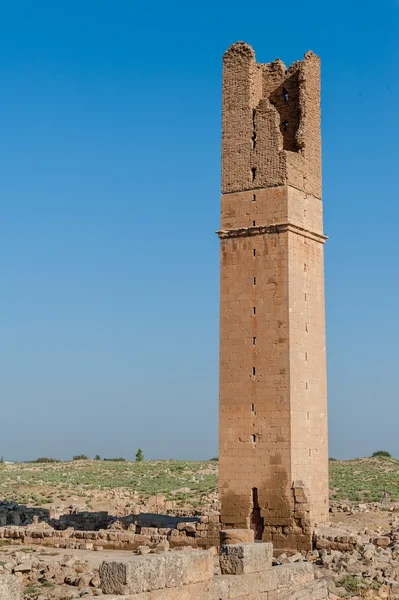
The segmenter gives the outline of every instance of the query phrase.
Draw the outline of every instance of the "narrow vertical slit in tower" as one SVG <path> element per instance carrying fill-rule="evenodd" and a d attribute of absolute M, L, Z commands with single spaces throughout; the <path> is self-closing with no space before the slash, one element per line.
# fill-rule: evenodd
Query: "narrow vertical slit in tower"
<path fill-rule="evenodd" d="M 252 369 L 252 375 L 255 376 L 256 374 L 256 369 L 254 366 Z"/>
<path fill-rule="evenodd" d="M 287 91 L 284 87 L 283 90 L 283 92 L 284 102 L 288 102 L 289 96 Z"/>
<path fill-rule="evenodd" d="M 253 223 L 253 227 L 257 226 L 256 225 L 256 221 L 254 219 Z"/>
<path fill-rule="evenodd" d="M 257 414 L 255 412 L 255 405 L 253 402 L 251 405 L 251 411 L 253 415 Z"/>
<path fill-rule="evenodd" d="M 256 312 L 256 307 L 253 307 L 253 313 L 255 316 Z"/>
<path fill-rule="evenodd" d="M 253 280 L 253 285 L 256 285 L 256 277 L 254 277 Z"/>
<path fill-rule="evenodd" d="M 256 254 L 256 249 L 253 249 L 253 255 L 255 258 Z"/>
<path fill-rule="evenodd" d="M 252 492 L 252 510 L 250 520 L 251 523 L 250 526 L 254 533 L 255 540 L 262 540 L 262 537 L 264 529 L 264 522 L 261 513 L 258 497 L 258 489 L 253 487 Z"/>
<path fill-rule="evenodd" d="M 252 148 L 255 149 L 256 147 L 257 136 L 256 131 L 256 123 L 255 119 L 256 115 L 256 111 L 255 108 L 252 112 L 252 125 L 253 131 L 251 139 L 252 141 Z"/>
<path fill-rule="evenodd" d="M 252 340 L 252 345 L 254 345 L 255 347 L 256 343 L 256 337 L 253 337 Z"/>
<path fill-rule="evenodd" d="M 255 202 L 256 200 L 256 194 L 253 194 L 252 201 Z"/>
<path fill-rule="evenodd" d="M 256 176 L 256 169 L 254 166 L 251 170 L 252 177 L 252 181 L 254 181 Z"/>

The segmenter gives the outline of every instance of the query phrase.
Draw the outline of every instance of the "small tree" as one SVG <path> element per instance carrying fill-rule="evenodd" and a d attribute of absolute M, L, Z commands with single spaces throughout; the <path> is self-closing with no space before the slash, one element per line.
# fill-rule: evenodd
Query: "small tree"
<path fill-rule="evenodd" d="M 388 451 L 382 450 L 381 450 L 374 452 L 372 455 L 372 457 L 381 457 L 392 458 L 390 453 Z"/>
<path fill-rule="evenodd" d="M 139 448 L 136 454 L 136 460 L 137 462 L 141 462 L 144 461 L 144 455 L 141 448 Z"/>
<path fill-rule="evenodd" d="M 100 455 L 96 454 L 94 458 L 94 460 L 98 461 L 102 460 L 101 459 Z"/>
<path fill-rule="evenodd" d="M 83 454 L 79 455 L 77 455 L 73 456 L 73 461 L 86 460 L 88 460 L 88 456 Z"/>

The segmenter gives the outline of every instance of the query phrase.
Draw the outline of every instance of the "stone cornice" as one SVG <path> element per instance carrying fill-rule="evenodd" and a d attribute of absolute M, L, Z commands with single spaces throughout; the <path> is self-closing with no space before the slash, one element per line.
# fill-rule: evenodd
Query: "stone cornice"
<path fill-rule="evenodd" d="M 226 239 L 242 237 L 250 237 L 260 235 L 282 233 L 289 231 L 321 243 L 324 244 L 327 239 L 325 235 L 313 232 L 291 223 L 280 223 L 282 224 L 277 224 L 244 228 L 240 228 L 225 230 L 220 230 L 216 232 L 220 239 Z"/>

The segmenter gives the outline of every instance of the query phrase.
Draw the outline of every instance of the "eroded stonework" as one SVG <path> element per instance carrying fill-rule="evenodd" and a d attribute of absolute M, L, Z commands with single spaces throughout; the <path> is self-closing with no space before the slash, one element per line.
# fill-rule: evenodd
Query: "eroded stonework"
<path fill-rule="evenodd" d="M 219 234 L 221 243 L 220 368 L 220 493 L 222 504 L 222 528 L 254 528 L 256 538 L 272 542 L 277 549 L 311 549 L 314 525 L 328 519 L 328 470 L 323 246 L 325 240 L 322 221 L 320 113 L 320 59 L 311 52 L 288 68 L 279 60 L 266 64 L 257 63 L 252 48 L 240 41 L 229 48 L 223 58 L 222 172 L 221 227 Z"/>

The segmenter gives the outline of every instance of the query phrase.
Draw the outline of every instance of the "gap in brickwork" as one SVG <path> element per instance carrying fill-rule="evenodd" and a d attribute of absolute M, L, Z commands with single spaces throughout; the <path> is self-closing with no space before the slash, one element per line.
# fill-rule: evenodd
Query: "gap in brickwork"
<path fill-rule="evenodd" d="M 254 533 L 255 540 L 262 540 L 263 533 L 264 529 L 264 523 L 263 519 L 261 515 L 261 511 L 258 498 L 258 489 L 253 487 L 252 492 L 252 502 L 251 525 L 251 529 L 253 529 Z"/>
<path fill-rule="evenodd" d="M 255 149 L 256 147 L 257 136 L 256 131 L 256 125 L 255 120 L 256 114 L 256 110 L 253 110 L 252 113 L 252 123 L 253 129 L 252 138 L 252 148 Z"/>
<path fill-rule="evenodd" d="M 283 86 L 283 90 L 284 102 L 288 102 L 289 98 L 289 95 L 286 89 Z"/>
<path fill-rule="evenodd" d="M 269 97 L 269 100 L 279 113 L 280 117 L 280 130 L 283 136 L 283 149 L 293 152 L 298 152 L 300 149 L 297 142 L 297 133 L 300 123 L 299 98 L 299 73 L 297 69 L 296 71 L 288 75 L 284 82 L 272 91 Z"/>

